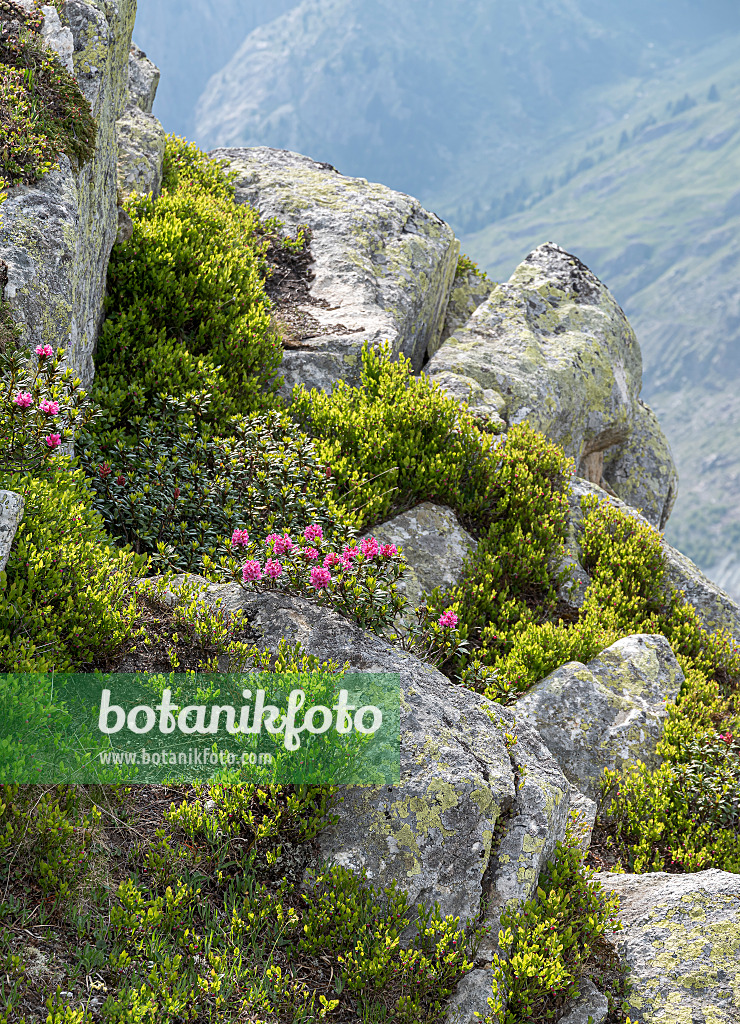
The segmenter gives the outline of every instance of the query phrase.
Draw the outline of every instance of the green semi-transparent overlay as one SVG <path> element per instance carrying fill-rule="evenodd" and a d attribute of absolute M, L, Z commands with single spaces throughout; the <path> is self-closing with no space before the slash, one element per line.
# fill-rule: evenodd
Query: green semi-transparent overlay
<path fill-rule="evenodd" d="M 202 781 L 381 785 L 400 782 L 400 679 L 398 673 L 348 673 L 341 676 L 319 672 L 222 674 L 98 673 L 61 674 L 0 674 L 0 783 L 176 783 Z"/>

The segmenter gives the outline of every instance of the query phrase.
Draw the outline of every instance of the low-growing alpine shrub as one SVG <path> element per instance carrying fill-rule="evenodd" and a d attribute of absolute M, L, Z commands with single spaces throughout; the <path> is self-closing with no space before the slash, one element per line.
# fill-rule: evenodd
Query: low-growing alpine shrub
<path fill-rule="evenodd" d="M 269 303 L 264 288 L 267 233 L 254 210 L 233 201 L 233 185 L 221 169 L 185 140 L 168 137 L 164 183 L 160 197 L 132 196 L 125 203 L 134 225 L 133 237 L 113 250 L 108 269 L 107 316 L 98 342 L 94 396 L 106 414 L 95 430 L 100 445 L 134 441 L 136 419 L 150 412 L 156 395 L 180 396 L 201 389 L 208 378 L 213 400 L 205 418 L 212 431 L 224 435 L 231 416 L 275 408 L 282 349 L 280 340 L 270 324 Z"/>
<path fill-rule="evenodd" d="M 605 959 L 616 959 L 607 944 L 608 938 L 622 926 L 615 919 L 619 898 L 605 894 L 600 884 L 592 879 L 593 872 L 583 868 L 581 852 L 574 837 L 569 832 L 564 843 L 558 843 L 553 857 L 541 874 L 536 895 L 521 907 L 504 911 L 501 918 L 500 946 L 504 956 L 494 960 L 494 997 L 488 1000 L 491 1012 L 485 1019 L 487 1024 L 518 1024 L 522 1021 L 544 1021 L 553 1019 L 579 992 L 579 984 L 583 976 Z M 620 1010 L 624 988 L 609 997 L 615 1012 Z"/>
<path fill-rule="evenodd" d="M 57 157 L 63 152 L 79 165 L 90 159 L 94 151 L 96 127 L 88 102 L 56 53 L 44 45 L 39 34 L 44 18 L 39 9 L 26 13 L 19 5 L 0 0 L 0 203 L 5 188 L 20 184 L 33 185 L 47 171 L 58 166 Z"/>
<path fill-rule="evenodd" d="M 111 656 L 134 641 L 135 602 L 130 585 L 143 571 L 142 558 L 116 548 L 106 534 L 100 515 L 91 508 L 91 498 L 81 469 L 71 470 L 69 457 L 62 457 L 55 472 L 36 478 L 27 474 L 2 474 L 0 480 L 1 487 L 20 493 L 25 501 L 23 518 L 16 535 L 5 570 L 0 573 L 0 672 L 65 671 L 82 668 L 100 657 Z"/>
<path fill-rule="evenodd" d="M 208 392 L 181 398 L 155 399 L 152 412 L 136 425 L 136 442 L 129 447 L 120 442 L 111 449 L 103 448 L 88 436 L 81 446 L 79 457 L 95 494 L 93 505 L 100 512 L 111 535 L 138 553 L 151 555 L 150 572 L 171 568 L 179 572 L 206 572 L 204 558 L 221 559 L 229 553 L 228 539 L 236 526 L 262 538 L 272 532 L 300 532 L 314 522 L 321 526 L 329 538 L 341 539 L 353 535 L 347 517 L 333 500 L 333 485 L 307 436 L 282 412 L 232 418 L 228 437 L 210 437 L 200 429 L 211 402 Z"/>

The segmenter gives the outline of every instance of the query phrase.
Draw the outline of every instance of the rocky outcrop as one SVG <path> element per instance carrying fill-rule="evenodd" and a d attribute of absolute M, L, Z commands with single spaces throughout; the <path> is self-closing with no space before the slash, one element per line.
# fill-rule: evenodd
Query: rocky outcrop
<path fill-rule="evenodd" d="M 292 312 L 293 327 L 285 345 L 282 368 L 287 396 L 296 382 L 328 391 L 338 379 L 357 381 L 362 345 L 366 341 L 375 346 L 387 340 L 395 357 L 401 352 L 410 359 L 415 372 L 420 371 L 428 346 L 435 347 L 441 334 L 450 289 L 456 268 L 459 245 L 450 227 L 423 208 L 416 199 L 365 179 L 344 177 L 332 167 L 291 152 L 266 148 L 213 150 L 209 156 L 227 161 L 228 169 L 236 172 L 236 200 L 254 206 L 263 217 L 279 217 L 290 234 L 306 224 L 311 232 L 312 279 Z"/>
<path fill-rule="evenodd" d="M 14 492 L 6 490 L 0 490 L 0 571 L 4 570 L 8 560 L 13 541 L 22 518 L 24 509 L 24 500 L 22 496 Z"/>
<path fill-rule="evenodd" d="M 276 652 L 282 637 L 300 644 L 323 661 L 329 659 L 361 672 L 399 672 L 401 687 L 401 779 L 399 787 L 348 787 L 335 811 L 340 820 L 317 837 L 322 856 L 355 869 L 365 868 L 374 884 L 389 885 L 394 879 L 409 895 L 411 903 L 439 901 L 442 913 L 459 916 L 462 922 L 477 922 L 483 899 L 488 903 L 486 915 L 495 943 L 502 909 L 526 900 L 534 893 L 540 872 L 565 833 L 569 808 L 569 783 L 533 728 L 517 720 L 514 712 L 450 682 L 441 673 L 336 614 L 306 601 L 272 592 L 253 594 L 234 584 L 211 585 L 195 576 L 178 576 L 164 596 L 171 604 L 183 583 L 196 583 L 205 602 L 229 613 L 242 608 L 259 645 Z M 494 944 L 480 953 L 490 961 Z M 121 672 L 133 668 L 124 662 Z"/>
<path fill-rule="evenodd" d="M 606 889 L 620 896 L 619 918 L 624 930 L 616 933 L 615 942 L 631 970 L 632 991 L 628 998 L 628 1014 L 633 1024 L 672 1024 L 685 1021 L 700 1024 L 735 1024 L 740 1018 L 740 875 L 713 869 L 692 874 L 676 875 L 659 872 L 643 875 L 599 873 L 595 877 Z"/>
<path fill-rule="evenodd" d="M 516 702 L 517 722 L 526 721 L 535 728 L 571 783 L 590 799 L 598 799 L 604 769 L 620 769 L 638 762 L 655 765 L 655 750 L 668 714 L 668 704 L 675 700 L 684 677 L 667 640 L 661 635 L 635 635 L 619 640 L 586 665 L 576 662 L 568 662 L 536 684 Z"/>
<path fill-rule="evenodd" d="M 678 493 L 678 478 L 670 447 L 653 411 L 638 399 L 632 421 L 632 429 L 626 441 L 605 452 L 603 462 L 603 479 L 624 502 L 640 511 L 649 522 L 659 530 L 664 530 Z"/>
<path fill-rule="evenodd" d="M 666 520 L 676 494 L 676 474 L 667 444 L 654 417 L 638 399 L 643 377 L 640 348 L 626 317 L 606 287 L 577 258 L 549 242 L 530 253 L 504 285 L 497 285 L 464 326 L 458 328 L 431 358 L 424 371 L 453 394 L 462 388 L 459 378 L 471 378 L 480 390 L 472 404 L 489 406 L 508 428 L 524 420 L 562 446 L 566 454 L 574 459 L 581 476 L 601 484 L 605 457 L 610 458 L 610 480 L 616 493 L 621 493 L 660 525 Z"/>
<path fill-rule="evenodd" d="M 395 544 L 401 550 L 408 567 L 407 571 L 397 585 L 398 590 L 408 601 L 405 619 L 414 621 L 413 612 L 437 586 L 445 589 L 456 585 L 461 578 L 465 556 L 477 547 L 477 543 L 460 525 L 452 509 L 425 502 L 372 529 L 372 533 L 381 544 Z"/>
<path fill-rule="evenodd" d="M 160 76 L 159 71 L 142 50 L 132 44 L 130 51 L 128 66 L 128 100 L 125 112 L 117 121 L 118 153 L 117 178 L 119 191 L 124 197 L 134 192 L 158 196 L 161 188 L 165 147 L 165 132 L 159 120 L 151 113 Z"/>
<path fill-rule="evenodd" d="M 465 326 L 476 310 L 489 296 L 495 286 L 494 282 L 467 261 L 461 259 L 453 281 L 448 303 L 442 332 L 437 346 L 429 346 L 428 351 L 429 358 L 436 353 L 440 345 L 458 329 Z"/>
<path fill-rule="evenodd" d="M 108 257 L 118 229 L 115 182 L 117 155 L 115 123 L 125 107 L 128 54 L 135 13 L 135 0 L 117 0 L 116 4 L 90 0 L 66 0 L 60 24 L 54 7 L 45 8 L 47 42 L 58 47 L 63 61 L 68 59 L 71 36 L 73 66 L 80 88 L 90 104 L 98 126 L 94 157 L 80 169 L 75 169 L 65 155 L 59 157 L 59 169 L 46 173 L 35 187 L 21 186 L 11 189 L 3 206 L 0 230 L 0 256 L 8 265 L 8 283 L 4 291 L 16 318 L 24 327 L 28 346 L 44 343 L 67 349 L 67 363 L 89 388 L 94 373 L 92 357 L 102 316 Z"/>
<path fill-rule="evenodd" d="M 719 587 L 705 576 L 691 560 L 661 539 L 661 546 L 666 559 L 667 570 L 666 574 L 667 582 L 681 592 L 695 609 L 702 625 L 710 632 L 719 629 L 725 629 L 740 643 L 740 607 Z M 590 579 L 583 567 L 583 558 L 579 543 L 583 521 L 581 501 L 587 494 L 595 495 L 599 501 L 606 502 L 623 511 L 645 525 L 649 525 L 639 512 L 599 487 L 576 477 L 572 482 L 569 500 L 569 542 L 566 549 L 566 559 L 577 565 L 580 576 L 576 584 L 572 587 L 569 600 L 582 601 Z"/>

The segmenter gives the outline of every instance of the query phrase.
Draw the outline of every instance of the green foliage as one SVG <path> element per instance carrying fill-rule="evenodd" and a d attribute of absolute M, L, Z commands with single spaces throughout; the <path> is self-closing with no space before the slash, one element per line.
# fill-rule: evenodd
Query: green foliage
<path fill-rule="evenodd" d="M 23 495 L 25 504 L 23 520 L 19 526 L 6 569 L 0 576 L 0 671 L 71 671 L 126 648 L 135 638 L 136 601 L 130 593 L 130 584 L 142 571 L 141 560 L 132 553 L 119 551 L 107 538 L 100 515 L 93 510 L 82 470 L 69 471 L 67 457 L 59 460 L 59 470 L 36 479 L 22 473 L 0 476 L 0 485 Z"/>
<path fill-rule="evenodd" d="M 135 225 L 131 240 L 114 248 L 108 268 L 108 314 L 100 335 L 94 395 L 105 411 L 95 435 L 102 448 L 111 448 L 116 441 L 134 442 L 139 417 L 147 415 L 157 394 L 181 396 L 209 388 L 213 400 L 203 422 L 212 432 L 225 434 L 230 417 L 276 407 L 277 372 L 282 356 L 281 345 L 269 322 L 269 303 L 264 290 L 266 236 L 255 211 L 233 202 L 232 189 L 217 166 L 205 166 L 205 157 L 179 139 L 167 139 L 167 175 L 160 199 L 134 195 L 125 203 Z"/>
<path fill-rule="evenodd" d="M 300 532 L 311 523 L 319 523 L 330 537 L 351 534 L 345 516 L 332 499 L 333 486 L 307 438 L 286 415 L 276 412 L 231 419 L 228 438 L 209 437 L 200 429 L 211 399 L 204 395 L 154 400 L 154 410 L 136 425 L 136 443 L 128 448 L 121 441 L 109 452 L 93 441 L 81 447 L 80 460 L 95 494 L 93 505 L 100 513 L 110 534 L 139 553 L 152 555 L 150 570 L 205 571 L 204 555 L 212 559 L 227 557 L 230 547 L 227 541 L 236 526 L 262 538 L 271 532 Z"/>
<path fill-rule="evenodd" d="M 478 264 L 476 263 L 466 255 L 461 253 L 458 259 L 456 271 L 456 278 L 462 278 L 472 274 L 484 281 L 490 280 L 487 273 L 479 268 Z"/>
<path fill-rule="evenodd" d="M 6 315 L 7 332 L 0 347 L 0 472 L 37 472 L 50 464 L 63 442 L 73 440 L 75 433 L 91 422 L 98 413 L 87 400 L 86 392 L 80 388 L 80 381 L 69 368 L 60 374 L 60 365 L 65 350 L 59 349 L 54 357 L 51 345 L 37 346 L 36 355 L 31 359 L 21 341 L 20 332 L 8 314 L 4 303 L 0 302 L 0 316 Z"/>
<path fill-rule="evenodd" d="M 56 53 L 44 46 L 38 34 L 42 21 L 37 11 L 27 16 L 16 6 L 2 1 L 0 5 L 0 190 L 19 184 L 33 185 L 46 171 L 58 166 L 57 156 L 63 152 L 79 165 L 90 159 L 94 151 L 96 127 L 88 102 Z"/>
<path fill-rule="evenodd" d="M 408 359 L 391 362 L 387 345 L 377 352 L 364 345 L 362 355 L 361 387 L 353 387 L 340 380 L 330 395 L 300 386 L 294 389 L 291 413 L 314 438 L 319 459 L 330 467 L 337 484 L 337 496 L 359 528 L 387 518 L 394 512 L 425 500 L 435 500 L 452 506 L 460 515 L 485 518 L 487 511 L 486 483 L 494 459 L 495 438 L 481 431 L 471 416 L 425 376 L 413 377 Z"/>
<path fill-rule="evenodd" d="M 579 983 L 583 975 L 603 957 L 605 942 L 610 933 L 621 927 L 614 917 L 618 907 L 618 897 L 606 895 L 600 884 L 592 880 L 593 872 L 583 869 L 582 855 L 574 838 L 569 834 L 564 843 L 558 843 L 554 857 L 541 874 L 536 896 L 519 908 L 505 910 L 501 918 L 500 946 L 505 956 L 494 963 L 495 971 L 494 998 L 489 999 L 490 1013 L 486 1020 L 487 1024 L 517 1024 L 521 1021 L 544 1021 L 553 1019 L 571 999 L 579 995 Z"/>
<path fill-rule="evenodd" d="M 68 900 L 86 871 L 93 829 L 101 816 L 96 807 L 83 811 L 79 788 L 59 786 L 44 792 L 32 786 L 2 785 L 0 789 L 0 854 L 7 869 L 7 882 L 23 886 L 32 886 L 51 902 Z"/>
<path fill-rule="evenodd" d="M 297 949 L 308 954 L 328 956 L 338 964 L 340 978 L 334 989 L 340 993 L 346 989 L 367 1004 L 371 1003 L 373 994 L 389 988 L 396 997 L 393 1020 L 408 1023 L 440 1019 L 444 1001 L 453 992 L 456 981 L 474 965 L 467 958 L 468 943 L 457 919 L 440 917 L 438 904 L 430 911 L 418 906 L 418 923 L 412 946 L 401 948 L 401 935 L 416 917 L 408 904 L 407 896 L 393 884 L 379 893 L 369 885 L 365 875 L 357 875 L 338 865 L 326 870 L 315 879 L 309 893 L 303 896 L 302 933 L 297 943 Z"/>

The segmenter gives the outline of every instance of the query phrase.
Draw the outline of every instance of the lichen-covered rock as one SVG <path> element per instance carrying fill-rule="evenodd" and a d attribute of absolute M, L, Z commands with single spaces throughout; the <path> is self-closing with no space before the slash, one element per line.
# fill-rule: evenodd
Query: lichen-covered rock
<path fill-rule="evenodd" d="M 0 571 L 5 569 L 16 533 L 23 516 L 24 506 L 24 498 L 19 494 L 6 490 L 0 490 Z"/>
<path fill-rule="evenodd" d="M 641 762 L 651 765 L 655 763 L 655 752 L 668 712 L 667 704 L 675 700 L 684 676 L 667 640 L 662 635 L 635 635 L 619 640 L 586 665 L 572 661 L 557 669 L 530 689 L 516 704 L 517 722 L 526 721 L 535 728 L 569 780 L 584 794 L 592 799 L 599 797 L 599 783 L 605 768 L 616 769 Z"/>
<path fill-rule="evenodd" d="M 680 875 L 659 872 L 643 875 L 600 873 L 594 876 L 607 889 L 620 896 L 619 918 L 624 926 L 613 940 L 631 969 L 632 992 L 628 997 L 628 1014 L 633 1024 L 735 1024 L 740 1018 L 740 875 L 713 869 L 696 873 Z"/>
<path fill-rule="evenodd" d="M 160 78 L 160 71 L 141 49 L 132 43 L 130 47 L 128 66 L 128 92 L 129 102 L 145 113 L 151 113 Z"/>
<path fill-rule="evenodd" d="M 601 1024 L 607 1018 L 609 1011 L 608 999 L 596 987 L 590 979 L 585 979 L 580 984 L 580 995 L 566 1012 L 564 1016 L 560 1018 L 560 1024 Z"/>
<path fill-rule="evenodd" d="M 155 199 L 159 194 L 161 189 L 166 138 L 164 128 L 153 114 L 144 112 L 137 106 L 131 105 L 117 121 L 118 143 L 118 164 L 117 175 L 118 185 L 124 197 L 134 192 L 147 194 L 152 193 Z"/>
<path fill-rule="evenodd" d="M 524 723 L 514 744 L 515 714 L 464 688 L 452 684 L 441 673 L 333 612 L 304 600 L 276 593 L 249 594 L 236 584 L 211 585 L 195 576 L 177 576 L 170 585 L 170 596 L 190 579 L 202 585 L 202 598 L 229 613 L 242 608 L 260 646 L 275 652 L 283 636 L 323 660 L 329 659 L 361 672 L 399 672 L 401 684 L 401 785 L 393 787 L 347 787 L 336 810 L 339 820 L 317 838 L 322 856 L 352 868 L 365 868 L 374 884 L 385 886 L 396 880 L 414 902 L 439 903 L 443 914 L 458 915 L 463 922 L 476 922 L 484 895 L 490 897 L 489 919 L 493 921 L 505 905 L 530 898 L 535 889 L 540 871 L 564 834 L 568 815 L 569 784 L 535 732 Z M 502 838 L 497 850 L 492 848 L 496 826 Z M 120 671 L 134 671 L 134 665 L 124 662 Z"/>
<path fill-rule="evenodd" d="M 45 44 L 59 55 L 61 61 L 70 74 L 74 74 L 73 54 L 74 50 L 74 40 L 70 28 L 62 23 L 56 8 L 50 5 L 41 7 L 44 21 L 41 32 Z"/>
<path fill-rule="evenodd" d="M 484 273 L 467 263 L 461 269 L 459 265 L 453 282 L 442 331 L 437 345 L 428 349 L 428 356 L 433 356 L 443 342 L 459 328 L 464 327 L 477 309 L 490 295 L 495 285 Z"/>
<path fill-rule="evenodd" d="M 435 587 L 448 588 L 458 583 L 461 577 L 465 555 L 477 547 L 477 543 L 460 525 L 452 509 L 425 502 L 369 531 L 383 544 L 395 544 L 402 552 L 409 569 L 397 586 L 408 602 L 406 618 L 414 619 L 413 611 Z"/>
<path fill-rule="evenodd" d="M 687 600 L 695 609 L 702 625 L 710 632 L 717 629 L 725 629 L 740 643 L 740 608 L 727 593 L 706 577 L 690 559 L 662 539 L 661 546 L 666 559 L 668 583 L 683 593 Z M 580 502 L 584 496 L 591 494 L 628 514 L 644 525 L 649 525 L 643 516 L 635 509 L 613 496 L 608 494 L 601 488 L 576 477 L 571 484 L 568 519 L 572 538 L 572 545 L 569 549 L 582 569 L 582 555 L 578 541 L 582 531 L 583 515 Z"/>
<path fill-rule="evenodd" d="M 342 176 L 331 166 L 294 153 L 262 147 L 247 149 L 215 149 L 208 155 L 228 161 L 228 169 L 237 171 L 236 200 L 254 206 L 263 217 L 278 217 L 293 234 L 304 224 L 310 228 L 313 279 L 309 283 L 309 299 L 296 307 L 306 326 L 286 346 L 281 370 L 286 381 L 284 393 L 289 395 L 295 382 L 329 391 L 338 379 L 357 380 L 362 344 L 389 341 L 394 358 L 401 352 L 411 360 L 414 372 L 419 372 L 428 347 L 435 345 L 442 329 L 448 296 L 456 268 L 459 245 L 451 229 L 435 215 L 424 210 L 416 199 L 362 179 Z"/>
<path fill-rule="evenodd" d="M 98 126 L 94 157 L 77 171 L 66 156 L 59 157 L 59 170 L 47 172 L 36 186 L 11 188 L 2 209 L 0 229 L 0 256 L 8 265 L 9 281 L 4 291 L 30 347 L 44 342 L 67 350 L 66 362 L 89 388 L 94 374 L 93 353 L 102 316 L 108 259 L 118 228 L 115 181 L 117 154 L 115 123 L 125 107 L 129 48 L 136 7 L 135 0 L 66 0 L 62 18 L 72 35 L 74 69 L 80 88 L 89 101 Z M 64 60 L 69 37 L 54 24 L 48 40 L 59 44 Z"/>
<path fill-rule="evenodd" d="M 483 389 L 473 378 L 450 372 L 442 372 L 434 375 L 430 380 L 442 389 L 446 395 L 459 403 L 466 403 L 471 414 L 479 418 L 484 419 L 504 430 L 506 425 L 500 414 L 505 407 L 505 401 L 499 393 L 492 389 Z"/>
<path fill-rule="evenodd" d="M 622 501 L 638 510 L 656 529 L 663 530 L 668 520 L 678 492 L 678 476 L 669 444 L 652 410 L 638 399 L 633 416 L 631 433 L 625 441 L 604 453 L 603 464 L 603 478 Z"/>
<path fill-rule="evenodd" d="M 123 197 L 136 193 L 152 194 L 156 199 L 161 189 L 166 138 L 164 129 L 159 121 L 151 112 L 160 76 L 159 70 L 146 56 L 144 52 L 133 44 L 130 48 L 128 67 L 127 107 L 117 122 L 118 153 L 117 176 L 118 189 Z M 116 241 L 125 240 L 125 230 L 121 232 L 120 225 Z"/>
<path fill-rule="evenodd" d="M 430 360 L 424 371 L 431 376 L 449 372 L 473 378 L 482 388 L 497 391 L 503 400 L 502 416 L 508 427 L 524 420 L 561 445 L 577 463 L 628 438 L 642 379 L 641 353 L 631 326 L 606 287 L 576 258 L 550 242 L 537 248 L 518 266 L 507 283 L 496 287 L 463 328 L 459 328 Z"/>

